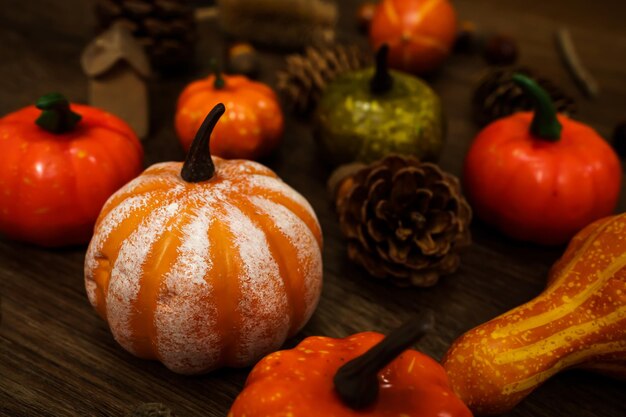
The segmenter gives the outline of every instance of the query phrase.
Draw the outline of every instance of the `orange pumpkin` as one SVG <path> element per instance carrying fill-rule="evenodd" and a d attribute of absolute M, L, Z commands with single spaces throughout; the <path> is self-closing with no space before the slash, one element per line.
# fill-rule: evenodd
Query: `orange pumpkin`
<path fill-rule="evenodd" d="M 176 132 L 185 150 L 189 149 L 196 133 L 201 125 L 206 114 L 218 103 L 226 103 L 227 113 L 213 133 L 210 145 L 212 154 L 225 158 L 259 159 L 271 153 L 280 143 L 284 127 L 284 118 L 276 95 L 271 88 L 266 85 L 238 75 L 229 76 L 218 73 L 192 83 L 185 88 L 179 97 L 175 120 Z"/>
<path fill-rule="evenodd" d="M 130 127 L 117 117 L 93 107 L 77 104 L 70 104 L 61 94 L 53 93 L 41 97 L 35 106 L 26 107 L 3 117 L 0 121 L 0 151 L 2 158 L 0 169 L 0 231 L 11 238 L 50 247 L 87 243 L 90 239 L 97 216 L 106 200 L 118 189 L 141 172 L 143 151 L 138 139 Z"/>
<path fill-rule="evenodd" d="M 448 55 L 456 38 L 457 28 L 457 20 L 455 11 L 449 0 L 381 0 L 375 12 L 370 27 L 370 42 L 376 50 L 383 44 L 388 44 L 390 49 L 389 56 L 389 66 L 399 70 L 418 74 L 431 72 L 440 66 Z"/>
<path fill-rule="evenodd" d="M 283 417 L 287 416 L 310 417 L 324 416 L 343 417 L 471 417 L 470 411 L 452 391 L 443 368 L 440 364 L 428 356 L 408 348 L 432 326 L 432 314 L 429 321 L 411 320 L 384 338 L 380 333 L 364 332 L 341 339 L 322 337 L 309 337 L 293 349 L 272 353 L 257 364 L 249 375 L 244 389 L 236 399 L 227 417 Z"/>
<path fill-rule="evenodd" d="M 220 103 L 211 112 L 200 129 L 185 163 L 167 162 L 154 165 L 110 198 L 101 212 L 86 256 L 85 281 L 90 302 L 108 323 L 115 339 L 126 349 L 139 357 L 159 360 L 175 372 L 190 374 L 209 371 L 222 366 L 240 367 L 249 365 L 268 352 L 278 349 L 286 339 L 299 331 L 309 319 L 317 305 L 322 283 L 321 230 L 313 210 L 303 197 L 279 179 L 270 169 L 252 161 L 212 159 L 208 151 L 209 134 L 225 109 Z"/>

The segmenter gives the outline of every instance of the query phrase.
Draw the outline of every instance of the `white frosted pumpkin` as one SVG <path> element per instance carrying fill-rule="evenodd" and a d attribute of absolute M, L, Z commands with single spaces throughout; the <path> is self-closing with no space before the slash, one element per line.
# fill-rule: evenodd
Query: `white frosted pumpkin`
<path fill-rule="evenodd" d="M 306 200 L 263 165 L 250 161 L 214 159 L 215 173 L 209 180 L 191 183 L 181 177 L 182 163 L 170 162 L 154 165 L 111 197 L 102 210 L 85 260 L 85 284 L 90 302 L 109 325 L 115 339 L 126 349 L 139 357 L 159 360 L 172 370 L 181 373 L 200 373 L 224 366 L 240 367 L 250 365 L 264 355 L 281 347 L 285 340 L 298 332 L 310 318 L 318 302 L 322 285 L 321 230 L 314 212 Z"/>

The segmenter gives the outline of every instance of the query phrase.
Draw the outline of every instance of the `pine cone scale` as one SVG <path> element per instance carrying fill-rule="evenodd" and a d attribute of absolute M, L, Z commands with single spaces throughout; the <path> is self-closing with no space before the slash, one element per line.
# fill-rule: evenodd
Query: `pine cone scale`
<path fill-rule="evenodd" d="M 512 80 L 513 73 L 521 73 L 532 78 L 545 90 L 551 98 L 557 111 L 569 115 L 576 114 L 577 108 L 575 100 L 551 80 L 537 76 L 530 69 L 523 67 L 513 67 L 495 70 L 485 75 L 480 81 L 473 94 L 472 103 L 474 119 L 479 126 L 484 126 L 500 118 L 508 116 L 519 111 L 530 111 L 534 105 L 532 101 Z"/>
<path fill-rule="evenodd" d="M 343 45 L 337 44 L 332 46 L 322 47 L 307 47 L 302 55 L 291 55 L 286 58 L 286 67 L 277 73 L 277 88 L 283 95 L 288 105 L 292 106 L 296 114 L 307 115 L 315 108 L 326 86 L 339 75 L 349 71 L 360 69 L 368 65 L 371 59 L 370 54 L 363 51 L 355 45 Z"/>
<path fill-rule="evenodd" d="M 130 29 L 131 33 L 144 45 L 154 68 L 166 70 L 177 70 L 181 65 L 188 64 L 194 54 L 194 42 L 196 38 L 194 13 L 191 2 L 186 0 L 97 0 L 96 7 L 96 12 L 101 30 L 119 22 Z"/>
<path fill-rule="evenodd" d="M 426 286 L 434 285 L 439 275 L 453 272 L 459 264 L 458 249 L 469 244 L 470 236 L 468 225 L 471 220 L 471 209 L 461 194 L 458 179 L 440 170 L 436 165 L 421 163 L 415 158 L 391 156 L 349 175 L 343 184 L 347 187 L 336 199 L 336 206 L 340 216 L 341 229 L 348 240 L 348 255 L 350 259 L 362 265 L 376 277 L 389 278 L 398 285 L 405 286 L 409 285 Z"/>

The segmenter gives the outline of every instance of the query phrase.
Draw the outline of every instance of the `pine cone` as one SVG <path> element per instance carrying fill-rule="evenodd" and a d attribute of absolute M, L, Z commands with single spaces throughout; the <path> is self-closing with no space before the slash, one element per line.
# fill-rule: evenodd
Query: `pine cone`
<path fill-rule="evenodd" d="M 144 403 L 134 407 L 128 414 L 127 412 L 127 417 L 175 417 L 174 412 L 169 408 L 163 404 L 159 403 Z"/>
<path fill-rule="evenodd" d="M 369 65 L 372 57 L 357 46 L 336 44 L 328 47 L 308 47 L 304 54 L 296 54 L 288 56 L 286 60 L 286 68 L 277 73 L 278 84 L 277 89 L 281 91 L 296 114 L 305 115 L 313 110 L 320 98 L 325 87 L 339 75 L 346 72 L 363 68 Z"/>
<path fill-rule="evenodd" d="M 132 33 L 146 49 L 154 68 L 167 71 L 176 70 L 190 63 L 193 58 L 196 35 L 196 29 L 192 5 L 190 0 L 97 0 L 96 7 L 96 13 L 100 30 L 105 30 L 114 23 L 120 21 L 129 28 Z"/>
<path fill-rule="evenodd" d="M 558 112 L 573 115 L 576 111 L 576 104 L 574 100 L 550 80 L 535 76 L 529 68 L 519 67 L 494 70 L 483 77 L 475 90 L 472 101 L 474 120 L 482 127 L 495 120 L 512 114 L 519 111 L 529 110 L 533 108 L 532 100 L 524 94 L 522 90 L 512 81 L 512 74 L 519 73 L 532 77 L 551 97 Z"/>
<path fill-rule="evenodd" d="M 348 240 L 348 255 L 351 260 L 362 265 L 375 277 L 391 279 L 396 285 L 426 287 L 435 285 L 441 275 L 452 273 L 458 268 L 460 261 L 458 250 L 471 242 L 469 227 L 472 210 L 461 193 L 458 179 L 431 163 L 422 163 L 415 158 L 392 155 L 369 165 L 356 164 L 340 167 L 330 179 L 329 186 L 334 196 L 342 233 Z"/>

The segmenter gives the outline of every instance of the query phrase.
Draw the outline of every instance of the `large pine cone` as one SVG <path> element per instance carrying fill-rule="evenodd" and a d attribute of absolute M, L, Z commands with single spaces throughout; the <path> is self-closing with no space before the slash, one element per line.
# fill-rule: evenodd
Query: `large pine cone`
<path fill-rule="evenodd" d="M 473 115 L 477 125 L 484 126 L 497 119 L 508 116 L 519 111 L 527 111 L 533 109 L 533 102 L 512 80 L 513 74 L 520 73 L 533 78 L 551 97 L 558 112 L 571 115 L 577 111 L 575 100 L 550 80 L 534 75 L 530 69 L 523 67 L 515 67 L 495 70 L 490 72 L 482 78 L 477 87 L 472 98 Z"/>
<path fill-rule="evenodd" d="M 346 72 L 363 68 L 369 65 L 371 61 L 371 54 L 354 45 L 346 45 L 337 44 L 327 47 L 308 47 L 304 54 L 296 54 L 286 57 L 286 67 L 277 73 L 278 84 L 277 88 L 284 96 L 296 114 L 304 115 L 310 113 L 316 106 L 326 86 L 338 76 Z"/>
<path fill-rule="evenodd" d="M 177 70 L 189 64 L 193 60 L 196 36 L 196 28 L 192 4 L 190 0 L 97 0 L 96 11 L 99 29 L 104 30 L 117 22 L 122 22 L 140 42 L 145 48 L 150 58 L 153 68 L 168 71 Z"/>
<path fill-rule="evenodd" d="M 362 265 L 375 277 L 391 279 L 396 285 L 427 287 L 436 284 L 440 276 L 454 272 L 460 264 L 458 250 L 471 242 L 469 227 L 472 210 L 461 193 L 458 179 L 431 163 L 422 163 L 415 158 L 392 155 L 367 166 L 359 164 L 340 167 L 331 178 L 329 185 L 334 195 L 342 232 L 348 240 L 348 255 L 351 260 Z"/>

